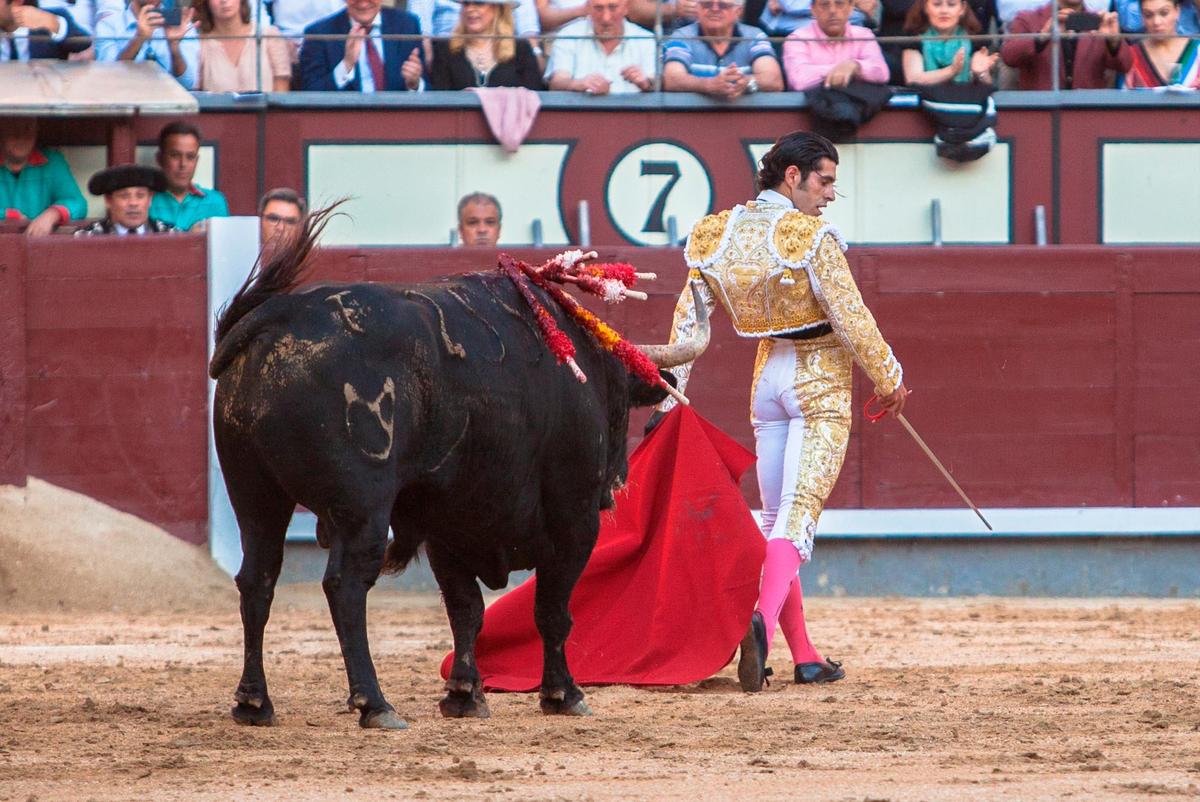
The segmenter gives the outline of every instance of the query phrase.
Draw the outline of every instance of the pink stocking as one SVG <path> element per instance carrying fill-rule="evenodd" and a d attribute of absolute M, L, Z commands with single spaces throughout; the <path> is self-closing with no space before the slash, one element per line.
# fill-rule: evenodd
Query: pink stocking
<path fill-rule="evenodd" d="M 780 615 L 780 623 L 792 654 L 794 663 L 823 662 L 823 658 L 812 643 L 807 632 L 804 613 L 801 582 L 798 574 L 791 584 Z"/>
<path fill-rule="evenodd" d="M 766 629 L 768 652 L 773 639 L 780 614 L 788 595 L 790 586 L 797 577 L 797 572 L 801 563 L 799 553 L 791 541 L 783 538 L 768 540 L 758 603 L 756 609 L 762 614 Z"/>

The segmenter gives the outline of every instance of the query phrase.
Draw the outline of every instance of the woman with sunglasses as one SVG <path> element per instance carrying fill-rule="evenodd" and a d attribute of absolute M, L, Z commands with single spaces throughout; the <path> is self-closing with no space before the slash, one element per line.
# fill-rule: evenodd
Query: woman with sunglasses
<path fill-rule="evenodd" d="M 462 3 L 459 19 L 449 39 L 434 40 L 433 59 L 430 74 L 430 88 L 436 90 L 460 90 L 472 87 L 523 87 L 533 90 L 545 89 L 537 59 L 529 42 L 514 36 L 513 9 L 517 3 L 506 0 L 467 0 Z"/>

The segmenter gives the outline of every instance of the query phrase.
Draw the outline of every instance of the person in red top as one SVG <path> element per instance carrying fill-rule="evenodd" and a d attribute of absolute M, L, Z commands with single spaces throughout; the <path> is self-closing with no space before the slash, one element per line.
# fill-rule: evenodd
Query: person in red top
<path fill-rule="evenodd" d="M 1053 52 L 1051 46 L 1052 29 L 1057 26 L 1062 37 L 1059 58 L 1059 89 L 1109 88 L 1110 84 L 1106 71 L 1127 72 L 1131 64 L 1131 49 L 1121 38 L 1117 15 L 1113 12 L 1096 15 L 1084 9 L 1082 0 L 1060 0 L 1057 20 L 1052 15 L 1053 3 L 1018 14 L 1009 26 L 1008 32 L 1014 34 L 1040 33 L 1040 37 L 1007 39 L 1000 48 L 1002 61 L 1019 70 L 1018 87 L 1023 90 L 1048 90 L 1053 88 L 1052 71 Z"/>

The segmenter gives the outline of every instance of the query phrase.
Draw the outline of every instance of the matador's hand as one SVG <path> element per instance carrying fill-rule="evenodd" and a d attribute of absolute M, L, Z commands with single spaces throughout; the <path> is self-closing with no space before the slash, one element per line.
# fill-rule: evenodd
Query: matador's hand
<path fill-rule="evenodd" d="M 906 398 L 910 391 L 908 391 L 902 381 L 893 392 L 887 395 L 879 397 L 878 402 L 883 412 L 892 414 L 893 416 L 901 414 L 905 405 Z"/>

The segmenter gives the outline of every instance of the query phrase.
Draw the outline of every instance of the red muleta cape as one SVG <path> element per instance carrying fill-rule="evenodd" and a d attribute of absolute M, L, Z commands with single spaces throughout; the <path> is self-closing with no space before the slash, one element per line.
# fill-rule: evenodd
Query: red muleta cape
<path fill-rule="evenodd" d="M 739 490 L 739 479 L 755 460 L 754 456 L 688 407 L 676 407 L 630 456 L 627 489 L 617 495 L 616 510 L 602 515 L 598 542 L 572 596 L 570 609 L 575 623 L 565 646 L 572 675 L 580 685 L 618 683 L 649 685 L 687 684 L 710 677 L 726 665 L 746 631 L 757 598 L 765 541 Z M 494 602 L 486 611 L 476 650 L 478 669 L 488 690 L 532 691 L 541 685 L 542 643 L 533 620 L 535 576 Z M 441 675 L 447 678 L 454 656 L 451 652 L 442 662 Z"/>

